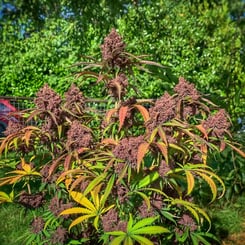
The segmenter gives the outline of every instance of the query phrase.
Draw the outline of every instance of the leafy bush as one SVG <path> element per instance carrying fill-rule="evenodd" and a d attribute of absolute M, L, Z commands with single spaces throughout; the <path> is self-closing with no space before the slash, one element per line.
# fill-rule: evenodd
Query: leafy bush
<path fill-rule="evenodd" d="M 8 189 L 0 193 L 0 202 L 16 202 L 34 211 L 35 216 L 31 224 L 30 233 L 23 238 L 26 244 L 165 244 L 214 244 L 217 239 L 210 231 L 211 221 L 205 210 L 200 207 L 193 194 L 205 185 L 209 187 L 209 203 L 225 194 L 225 184 L 208 164 L 207 158 L 211 153 L 223 151 L 228 146 L 235 150 L 244 157 L 244 153 L 230 140 L 231 135 L 228 130 L 230 123 L 227 113 L 202 96 L 193 85 L 181 77 L 172 94 L 166 92 L 155 101 L 141 101 L 134 97 L 127 97 L 129 88 L 135 86 L 134 73 L 138 70 L 147 72 L 152 65 L 164 69 L 160 64 L 146 60 L 144 56 L 136 56 L 126 52 L 126 45 L 114 28 L 105 39 L 101 47 L 102 59 L 97 63 L 93 59 L 77 64 L 83 68 L 76 76 L 84 80 L 93 78 L 95 84 L 102 83 L 110 96 L 109 102 L 115 106 L 104 113 L 86 107 L 86 100 L 79 88 L 73 83 L 63 98 L 46 84 L 37 94 L 34 110 L 24 112 L 23 117 L 27 115 L 27 123 L 31 120 L 37 122 L 33 126 L 10 122 L 1 143 L 2 165 L 8 175 L 0 177 L 0 186 Z M 38 212 L 41 207 L 44 211 Z"/>

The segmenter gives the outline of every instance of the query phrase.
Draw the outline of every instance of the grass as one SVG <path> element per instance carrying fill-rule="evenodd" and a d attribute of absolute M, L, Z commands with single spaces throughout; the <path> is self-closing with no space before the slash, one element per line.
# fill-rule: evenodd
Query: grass
<path fill-rule="evenodd" d="M 210 215 L 212 219 L 213 227 L 213 231 L 216 235 L 218 237 L 223 241 L 228 240 L 232 237 L 237 237 L 235 236 L 241 234 L 245 233 L 245 204 L 244 206 L 245 200 L 245 193 L 242 194 L 242 195 L 236 198 L 236 200 L 231 203 L 224 205 L 217 205 L 210 210 Z M 241 244 L 239 243 L 231 243 L 234 244 Z M 223 244 L 227 244 L 229 243 L 225 243 Z"/>
<path fill-rule="evenodd" d="M 214 205 L 210 211 L 210 215 L 212 219 L 213 227 L 213 233 L 223 241 L 221 245 L 229 245 L 231 244 L 236 245 L 243 244 L 245 236 L 245 193 L 240 196 L 233 202 L 229 204 L 224 205 L 220 204 Z M 27 234 L 30 227 L 32 216 L 30 212 L 28 212 L 28 216 L 25 212 L 25 208 L 19 205 L 14 204 L 10 203 L 0 204 L 0 245 L 22 245 L 21 240 L 24 234 Z M 239 242 L 239 238 L 240 240 L 242 235 L 244 237 L 241 244 Z"/>
<path fill-rule="evenodd" d="M 29 228 L 29 225 L 32 219 L 32 215 L 26 215 L 25 210 L 23 207 L 15 204 L 10 203 L 0 204 L 0 244 L 3 245 L 22 245 L 20 238 L 23 238 L 23 234 L 27 233 Z"/>

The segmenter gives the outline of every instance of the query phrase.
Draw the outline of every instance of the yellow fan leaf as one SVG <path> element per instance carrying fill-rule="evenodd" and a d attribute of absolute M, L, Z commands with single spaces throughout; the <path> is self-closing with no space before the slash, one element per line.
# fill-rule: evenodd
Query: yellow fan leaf
<path fill-rule="evenodd" d="M 63 211 L 58 215 L 63 215 L 78 214 L 90 214 L 94 212 L 91 212 L 91 210 L 84 208 L 78 207 L 75 207 L 67 209 Z"/>
<path fill-rule="evenodd" d="M 132 238 L 129 236 L 127 236 L 124 241 L 123 245 L 133 245 L 134 244 Z"/>
<path fill-rule="evenodd" d="M 194 187 L 195 181 L 193 174 L 189 171 L 185 171 L 185 172 L 187 179 L 187 195 L 189 195 L 192 191 Z"/>
<path fill-rule="evenodd" d="M 138 149 L 137 156 L 137 170 L 139 173 L 141 163 L 144 157 L 148 151 L 149 147 L 149 143 L 145 142 L 141 144 L 140 144 Z"/>
<path fill-rule="evenodd" d="M 199 175 L 207 182 L 211 189 L 213 197 L 212 198 L 211 202 L 212 202 L 216 199 L 217 195 L 217 187 L 215 183 L 212 178 L 205 174 L 198 171 L 195 171 L 195 173 Z"/>
<path fill-rule="evenodd" d="M 96 209 L 94 205 L 81 193 L 75 191 L 71 191 L 70 194 L 75 201 L 85 207 L 91 210 L 92 211 L 96 211 Z"/>
<path fill-rule="evenodd" d="M 207 145 L 206 144 L 202 144 L 201 146 L 202 156 L 203 163 L 206 165 L 207 163 Z"/>
<path fill-rule="evenodd" d="M 28 165 L 22 157 L 21 161 L 21 165 L 23 169 L 26 173 L 30 173 L 31 171 L 31 167 L 29 163 Z"/>
<path fill-rule="evenodd" d="M 95 214 L 90 214 L 92 215 L 87 215 L 81 216 L 73 221 L 70 225 L 69 228 L 69 232 L 71 228 L 76 225 L 83 222 L 83 221 L 95 216 Z"/>

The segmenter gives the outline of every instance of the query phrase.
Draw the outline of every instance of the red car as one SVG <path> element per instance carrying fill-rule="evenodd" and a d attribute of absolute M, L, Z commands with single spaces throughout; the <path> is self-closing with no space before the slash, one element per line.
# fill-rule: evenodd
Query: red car
<path fill-rule="evenodd" d="M 6 129 L 9 121 L 11 120 L 15 121 L 19 120 L 14 116 L 10 115 L 11 112 L 15 112 L 18 110 L 12 105 L 11 105 L 9 101 L 5 99 L 0 99 L 0 137 L 4 136 L 4 133 L 3 133 Z"/>

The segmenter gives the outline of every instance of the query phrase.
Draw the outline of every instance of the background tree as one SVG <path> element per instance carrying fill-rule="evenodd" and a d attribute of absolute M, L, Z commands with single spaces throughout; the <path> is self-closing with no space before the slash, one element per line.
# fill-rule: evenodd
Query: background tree
<path fill-rule="evenodd" d="M 198 89 L 207 94 L 218 104 L 228 110 L 235 123 L 238 117 L 243 118 L 245 114 L 245 93 L 244 86 L 245 82 L 244 65 L 244 16 L 243 12 L 244 1 L 240 0 L 232 1 L 228 0 L 218 1 L 197 0 L 183 1 L 164 0 L 152 1 L 141 0 L 135 1 L 130 0 L 110 1 L 82 1 L 66 0 L 57 2 L 47 0 L 31 1 L 3 1 L 0 22 L 0 64 L 1 68 L 0 75 L 1 86 L 0 91 L 1 95 L 33 96 L 40 87 L 46 82 L 60 93 L 66 91 L 73 79 L 70 75 L 71 71 L 76 72 L 76 67 L 70 68 L 72 64 L 82 59 L 80 55 L 89 55 L 99 53 L 98 43 L 102 43 L 102 39 L 111 28 L 116 27 L 126 42 L 131 44 L 126 48 L 130 52 L 138 54 L 144 53 L 151 55 L 151 59 L 170 67 L 172 72 L 168 69 L 163 71 L 157 70 L 152 71 L 157 75 L 153 78 L 137 72 L 134 85 L 142 90 L 138 97 L 151 98 L 156 98 L 165 90 L 171 89 L 176 83 L 175 77 L 184 76 L 189 80 L 196 83 Z M 105 97 L 104 93 L 99 88 L 91 92 L 89 83 L 80 80 L 76 82 L 88 97 Z"/>

